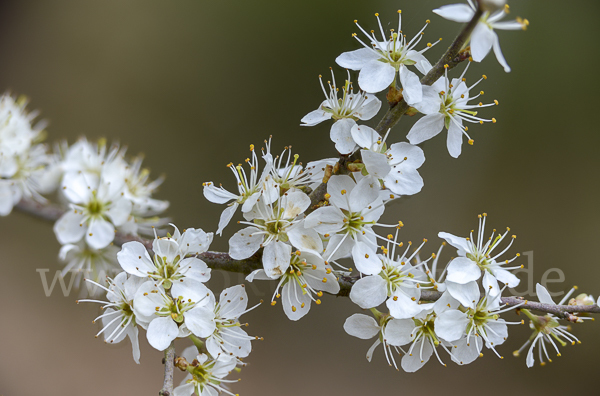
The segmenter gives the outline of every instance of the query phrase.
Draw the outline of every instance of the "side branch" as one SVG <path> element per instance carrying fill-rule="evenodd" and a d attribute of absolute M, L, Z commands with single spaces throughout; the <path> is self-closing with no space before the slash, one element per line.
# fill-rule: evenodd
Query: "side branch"
<path fill-rule="evenodd" d="M 528 309 L 540 312 L 552 314 L 560 318 L 573 322 L 578 319 L 572 313 L 579 313 L 600 314 L 600 307 L 596 305 L 555 305 L 532 302 L 516 297 L 502 297 L 501 303 L 508 306 L 518 306 L 522 309 Z M 234 260 L 226 253 L 209 251 L 198 255 L 210 268 L 240 273 L 248 274 L 254 270 L 261 268 L 260 254 L 256 254 L 246 260 Z M 60 206 L 52 204 L 42 204 L 24 199 L 14 207 L 23 212 L 47 221 L 56 221 L 65 212 Z M 120 246 L 127 242 L 137 241 L 143 244 L 150 251 L 152 247 L 152 240 L 142 238 L 134 236 L 117 233 L 113 244 Z M 341 276 L 339 280 L 340 288 L 339 296 L 348 296 L 353 284 L 360 278 L 353 276 Z M 429 290 L 421 290 L 421 301 L 436 301 L 442 296 L 441 292 Z"/>
<path fill-rule="evenodd" d="M 244 260 L 236 260 L 230 257 L 227 253 L 207 251 L 196 256 L 203 260 L 209 268 L 241 273 L 248 274 L 254 270 L 261 268 L 260 256 L 256 254 Z M 27 199 L 23 199 L 14 207 L 17 209 L 32 216 L 51 222 L 58 220 L 65 212 L 64 208 L 58 205 L 49 203 L 43 204 Z M 128 242 L 136 241 L 141 243 L 145 246 L 147 250 L 151 251 L 153 240 L 147 239 L 137 236 L 116 232 L 113 245 L 121 246 Z"/>

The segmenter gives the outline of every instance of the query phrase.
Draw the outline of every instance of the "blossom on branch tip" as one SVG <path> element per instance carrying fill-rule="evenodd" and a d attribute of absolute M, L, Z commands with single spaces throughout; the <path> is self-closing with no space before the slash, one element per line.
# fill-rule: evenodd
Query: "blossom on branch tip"
<path fill-rule="evenodd" d="M 335 143 L 336 149 L 340 154 L 348 154 L 354 151 L 356 146 L 352 138 L 351 129 L 356 124 L 356 120 L 368 120 L 374 117 L 381 107 L 381 102 L 375 95 L 359 91 L 355 94 L 354 92 L 349 72 L 348 77 L 342 89 L 342 98 L 338 98 L 339 88 L 336 86 L 335 77 L 331 68 L 332 81 L 328 81 L 329 89 L 329 95 L 327 92 L 319 75 L 319 78 L 323 92 L 326 98 L 321 104 L 318 109 L 309 113 L 301 119 L 302 126 L 313 126 L 330 119 L 335 120 L 330 131 L 330 138 Z"/>
<path fill-rule="evenodd" d="M 494 12 L 485 11 L 473 31 L 470 38 L 470 46 L 473 59 L 477 62 L 481 62 L 492 48 L 497 59 L 506 72 L 512 71 L 507 63 L 501 50 L 498 36 L 494 30 L 526 30 L 529 24 L 528 19 L 517 18 L 513 21 L 500 22 L 505 15 L 509 13 L 509 6 L 505 3 L 503 8 L 498 11 Z M 464 23 L 469 22 L 474 16 L 477 9 L 476 0 L 467 0 L 469 4 L 458 4 L 446 5 L 432 11 L 448 20 Z M 493 4 L 487 4 L 487 8 L 492 8 Z M 498 2 L 488 0 L 486 3 L 491 3 Z"/>
<path fill-rule="evenodd" d="M 547 345 L 551 345 L 556 352 L 557 356 L 561 356 L 557 343 L 564 347 L 569 343 L 573 345 L 580 342 L 577 337 L 570 333 L 570 326 L 565 326 L 560 324 L 557 317 L 551 314 L 547 314 L 543 316 L 534 315 L 527 309 L 520 310 L 530 319 L 530 328 L 534 331 L 529 339 L 522 345 L 520 349 L 513 352 L 514 357 L 518 357 L 524 351 L 526 347 L 530 346 L 526 357 L 526 364 L 528 368 L 532 367 L 535 361 L 534 352 L 536 345 L 538 346 L 538 357 L 542 367 L 546 364 L 544 357 L 550 362 L 553 362 L 548 353 Z M 539 283 L 536 286 L 536 293 L 539 300 L 542 304 L 556 305 L 547 289 Z M 574 287 L 562 298 L 558 305 L 563 305 L 573 293 L 577 289 Z M 584 319 L 589 319 L 583 317 L 577 320 L 582 323 Z"/>
<path fill-rule="evenodd" d="M 413 50 L 421 40 L 425 30 L 429 23 L 429 19 L 419 33 L 409 41 L 403 33 L 401 24 L 402 14 L 398 10 L 398 30 L 390 29 L 390 36 L 386 35 L 379 18 L 379 14 L 376 15 L 382 39 L 377 38 L 373 29 L 368 33 L 355 21 L 356 25 L 368 39 L 366 43 L 355 34 L 352 35 L 365 48 L 343 53 L 335 60 L 340 66 L 354 70 L 360 70 L 358 81 L 361 88 L 366 92 L 376 93 L 386 89 L 395 82 L 398 76 L 403 89 L 403 95 L 408 105 L 422 101 L 422 88 L 419 77 L 407 67 L 414 65 L 418 71 L 424 74 L 432 68 L 430 63 L 422 54 L 434 45 L 429 43 L 425 48 L 420 51 Z"/>

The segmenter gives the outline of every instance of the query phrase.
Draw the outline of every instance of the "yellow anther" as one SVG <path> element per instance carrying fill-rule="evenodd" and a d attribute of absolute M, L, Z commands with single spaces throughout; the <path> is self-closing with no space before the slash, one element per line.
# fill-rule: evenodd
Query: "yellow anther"
<path fill-rule="evenodd" d="M 469 139 L 468 142 L 469 145 L 473 145 L 474 144 L 474 140 L 473 139 Z"/>
<path fill-rule="evenodd" d="M 498 121 L 494 118 L 492 118 L 492 122 L 495 123 Z"/>
<path fill-rule="evenodd" d="M 341 189 L 341 194 L 344 195 L 348 192 L 344 189 L 342 191 Z"/>
<path fill-rule="evenodd" d="M 318 305 L 322 304 L 321 303 L 321 300 L 319 299 L 318 299 L 314 302 Z"/>
<path fill-rule="evenodd" d="M 297 311 L 295 310 L 297 310 L 295 306 L 292 306 L 292 311 L 295 312 Z"/>
<path fill-rule="evenodd" d="M 328 282 L 327 281 L 327 278 L 323 278 L 322 281 L 324 283 Z"/>
<path fill-rule="evenodd" d="M 392 234 L 388 234 L 387 237 L 388 240 L 392 240 L 394 238 Z"/>

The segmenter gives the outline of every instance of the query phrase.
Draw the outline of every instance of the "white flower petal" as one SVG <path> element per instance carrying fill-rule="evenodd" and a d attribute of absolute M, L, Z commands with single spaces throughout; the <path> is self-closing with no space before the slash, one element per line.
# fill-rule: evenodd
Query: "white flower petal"
<path fill-rule="evenodd" d="M 446 19 L 457 22 L 464 23 L 469 22 L 473 17 L 475 13 L 473 9 L 466 4 L 452 4 L 450 5 L 445 5 L 437 9 L 433 10 L 434 13 Z"/>
<path fill-rule="evenodd" d="M 477 264 L 473 261 L 465 257 L 456 257 L 449 263 L 447 271 L 447 280 L 452 282 L 461 284 L 465 284 L 469 282 L 478 280 L 481 276 L 481 270 Z"/>
<path fill-rule="evenodd" d="M 458 310 L 449 309 L 439 314 L 438 315 L 435 320 L 435 331 L 437 335 L 446 341 L 451 342 L 460 339 L 465 333 L 466 327 L 469 321 L 465 313 Z"/>
<path fill-rule="evenodd" d="M 356 144 L 352 138 L 351 131 L 352 127 L 357 124 L 353 119 L 349 118 L 344 118 L 335 122 L 332 126 L 330 132 L 330 136 L 331 140 L 335 143 L 335 147 L 337 151 L 341 154 L 348 154 L 354 151 Z"/>
<path fill-rule="evenodd" d="M 89 246 L 95 249 L 100 249 L 104 248 L 110 244 L 114 240 L 115 234 L 115 227 L 111 223 L 107 221 L 102 218 L 99 219 L 91 220 L 85 236 L 87 242 Z"/>
<path fill-rule="evenodd" d="M 338 56 L 335 61 L 341 67 L 353 70 L 360 70 L 364 67 L 366 63 L 380 58 L 380 56 L 370 49 L 366 48 L 362 48 L 354 51 L 345 52 Z"/>
<path fill-rule="evenodd" d="M 161 317 L 153 320 L 150 323 L 147 330 L 147 339 L 151 346 L 160 351 L 164 351 L 177 336 L 178 332 L 178 325 L 169 317 Z"/>
<path fill-rule="evenodd" d="M 432 138 L 440 133 L 444 127 L 444 116 L 439 113 L 434 113 L 423 117 L 416 122 L 408 133 L 407 138 L 411 144 L 415 145 Z"/>
<path fill-rule="evenodd" d="M 148 273 L 153 271 L 156 269 L 144 245 L 136 241 L 124 243 L 122 249 L 117 254 L 117 260 L 125 272 L 140 277 L 146 277 Z"/>
<path fill-rule="evenodd" d="M 80 241 L 83 237 L 87 229 L 86 225 L 82 223 L 84 219 L 82 215 L 71 210 L 61 216 L 54 226 L 54 231 L 58 241 L 62 244 L 74 243 Z"/>
<path fill-rule="evenodd" d="M 289 268 L 291 253 L 291 246 L 285 243 L 277 241 L 273 241 L 267 245 L 264 249 L 262 261 L 265 272 L 271 279 L 278 279 Z"/>
<path fill-rule="evenodd" d="M 479 288 L 476 282 L 469 282 L 465 284 L 455 283 L 447 280 L 446 284 L 448 293 L 466 307 L 475 307 L 478 300 L 479 302 L 480 295 Z"/>
<path fill-rule="evenodd" d="M 368 309 L 376 307 L 382 304 L 387 299 L 387 289 L 386 281 L 378 275 L 371 276 L 366 276 L 356 282 L 352 287 L 350 294 L 350 300 L 364 309 Z"/>
<path fill-rule="evenodd" d="M 253 255 L 261 246 L 264 239 L 264 235 L 260 233 L 259 229 L 255 227 L 248 227 L 237 232 L 229 239 L 229 254 L 233 259 L 240 260 L 245 259 Z"/>
<path fill-rule="evenodd" d="M 385 90 L 391 85 L 394 80 L 396 72 L 395 68 L 389 64 L 376 60 L 372 60 L 365 64 L 360 71 L 358 81 L 360 88 L 364 91 L 370 93 L 376 93 Z"/>
<path fill-rule="evenodd" d="M 359 242 L 354 245 L 352 252 L 352 256 L 357 270 L 366 275 L 375 275 L 379 274 L 382 270 L 382 261 L 378 256 L 375 249 L 363 242 Z"/>
<path fill-rule="evenodd" d="M 403 96 L 407 103 L 411 105 L 422 101 L 423 96 L 423 92 L 419 77 L 413 72 L 408 69 L 405 65 L 401 65 L 399 72 L 400 80 L 402 85 L 403 91 Z"/>
<path fill-rule="evenodd" d="M 301 120 L 301 126 L 313 126 L 318 124 L 331 118 L 331 114 L 319 108 L 319 109 L 313 111 L 304 116 Z"/>
<path fill-rule="evenodd" d="M 471 38 L 471 53 L 474 61 L 481 62 L 490 51 L 494 42 L 496 35 L 491 28 L 484 23 L 479 22 L 474 29 Z"/>
<path fill-rule="evenodd" d="M 374 337 L 380 332 L 380 328 L 377 322 L 373 317 L 362 314 L 354 314 L 347 318 L 343 326 L 345 331 L 350 335 L 362 339 L 369 339 Z"/>

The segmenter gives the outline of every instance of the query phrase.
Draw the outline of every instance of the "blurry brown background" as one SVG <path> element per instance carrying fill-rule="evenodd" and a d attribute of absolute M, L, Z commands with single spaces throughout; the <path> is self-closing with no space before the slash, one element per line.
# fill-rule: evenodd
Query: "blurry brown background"
<path fill-rule="evenodd" d="M 244 160 L 249 145 L 274 134 L 274 147 L 291 144 L 304 162 L 332 156 L 328 122 L 313 128 L 300 128 L 299 119 L 323 100 L 316 76 L 326 73 L 339 53 L 359 47 L 350 35 L 357 30 L 352 21 L 357 18 L 367 28 L 376 28 L 375 11 L 395 26 L 398 7 L 403 10 L 405 32 L 412 37 L 428 18 L 432 20 L 424 42 L 444 37 L 443 43 L 429 52 L 431 60 L 440 56 L 460 26 L 430 13 L 446 0 L 381 1 L 124 1 L 71 1 L 4 1 L 0 3 L 0 89 L 30 96 L 32 109 L 39 109 L 50 123 L 48 140 L 104 137 L 127 144 L 131 153 L 144 152 L 154 174 L 166 173 L 167 179 L 158 196 L 172 202 L 169 214 L 180 227 L 200 227 L 214 232 L 222 208 L 203 199 L 201 183 L 210 180 L 234 187 L 226 163 Z M 442 230 L 462 235 L 476 226 L 476 214 L 487 211 L 492 228 L 510 227 L 519 236 L 512 251 L 534 251 L 534 283 L 551 267 L 563 268 L 567 282 L 549 285 L 551 291 L 567 290 L 573 283 L 597 297 L 600 267 L 597 255 L 598 177 L 600 171 L 597 96 L 600 89 L 597 76 L 600 3 L 593 1 L 538 1 L 513 1 L 511 17 L 524 16 L 532 22 L 528 32 L 500 32 L 501 44 L 513 72 L 505 75 L 491 53 L 484 64 L 472 68 L 471 79 L 484 72 L 490 78 L 481 85 L 489 102 L 496 97 L 501 105 L 484 113 L 499 119 L 496 125 L 473 126 L 470 130 L 476 146 L 465 145 L 459 160 L 450 158 L 442 136 L 423 144 L 427 160 L 421 171 L 426 186 L 419 195 L 395 202 L 386 213 L 387 222 L 404 221 L 403 241 L 430 238 L 428 253 L 438 247 L 437 232 Z M 342 327 L 345 318 L 360 310 L 346 298 L 328 297 L 299 322 L 289 322 L 279 306 L 265 305 L 245 316 L 250 334 L 263 336 L 265 341 L 257 343 L 234 391 L 244 395 L 349 395 L 418 392 L 422 394 L 504 394 L 511 391 L 533 394 L 553 394 L 577 390 L 581 394 L 597 394 L 598 325 L 588 322 L 574 329 L 584 344 L 565 348 L 552 365 L 530 369 L 510 354 L 531 334 L 525 326 L 512 330 L 508 342 L 499 349 L 506 359 L 498 359 L 490 352 L 469 367 L 457 367 L 446 357 L 447 369 L 432 359 L 422 371 L 411 375 L 388 367 L 380 348 L 370 364 L 363 358 L 371 343 L 347 336 Z M 150 348 L 142 334 L 142 365 L 133 363 L 129 341 L 112 347 L 93 337 L 99 327 L 90 323 L 99 311 L 96 305 L 75 305 L 76 294 L 64 298 L 58 289 L 46 299 L 36 268 L 57 269 L 58 246 L 50 226 L 18 213 L 0 219 L 1 235 L 0 395 L 156 395 L 162 383 L 161 353 Z M 243 280 L 235 274 L 214 274 L 212 286 Z M 271 284 L 262 282 L 250 299 L 270 299 Z M 213 248 L 224 250 L 236 225 L 231 225 L 223 238 L 216 238 Z M 412 120 L 407 120 L 395 130 L 391 141 L 403 140 Z"/>

